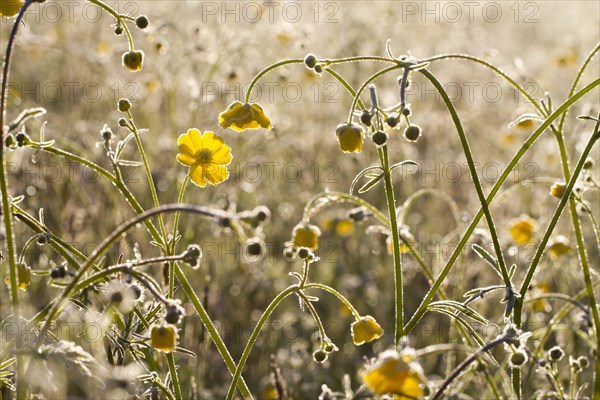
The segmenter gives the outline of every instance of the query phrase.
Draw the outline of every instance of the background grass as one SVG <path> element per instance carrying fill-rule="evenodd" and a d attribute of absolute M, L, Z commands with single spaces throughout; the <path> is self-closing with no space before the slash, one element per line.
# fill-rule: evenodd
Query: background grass
<path fill-rule="evenodd" d="M 116 37 L 107 14 L 95 22 L 96 8 L 82 1 L 72 6 L 72 19 L 67 6 L 57 1 L 33 6 L 18 39 L 10 83 L 8 121 L 26 107 L 42 106 L 47 109 L 45 137 L 108 168 L 110 163 L 98 143 L 102 126 L 107 123 L 121 140 L 126 132 L 117 126 L 116 99 L 130 97 L 137 126 L 149 129 L 142 137 L 162 203 L 173 203 L 187 170 L 175 161 L 177 136 L 192 127 L 217 132 L 232 148 L 231 179 L 217 187 L 187 189 L 184 202 L 242 210 L 265 204 L 273 215 L 263 232 L 268 252 L 257 262 L 248 261 L 234 236 L 212 223 L 192 217 L 182 220 L 183 245 L 199 243 L 205 251 L 200 270 L 186 270 L 212 317 L 221 324 L 223 338 L 237 360 L 256 320 L 274 295 L 291 282 L 287 272 L 300 270 L 300 264 L 286 261 L 281 253 L 309 198 L 324 190 L 347 191 L 355 174 L 378 159 L 375 149 L 370 143 L 360 155 L 343 155 L 336 146 L 334 127 L 345 120 L 352 100 L 338 83 L 325 74 L 319 77 L 299 64 L 268 73 L 251 99 L 260 103 L 273 121 L 274 130 L 240 133 L 218 128 L 217 116 L 232 101 L 243 98 L 243 89 L 257 72 L 280 59 L 302 57 L 309 52 L 328 58 L 359 55 L 383 55 L 388 37 L 395 55 L 412 53 L 417 59 L 448 52 L 473 54 L 495 63 L 525 86 L 537 100 L 548 91 L 557 105 L 564 100 L 579 65 L 600 38 L 598 2 L 480 2 L 472 12 L 461 3 L 436 3 L 439 10 L 426 15 L 423 2 L 302 2 L 270 9 L 259 2 L 141 1 L 116 3 L 119 10 L 148 15 L 152 25 L 143 32 L 133 28 L 136 46 L 147 54 L 143 71 L 133 75 L 119 64 L 127 45 L 125 37 Z M 387 332 L 380 341 L 357 348 L 350 339 L 351 315 L 326 294 L 316 306 L 339 350 L 323 366 L 312 361 L 317 331 L 310 317 L 290 298 L 277 312 L 251 354 L 245 377 L 255 393 L 269 381 L 269 355 L 273 353 L 294 398 L 316 398 L 323 383 L 340 390 L 342 376 L 347 373 L 356 389 L 364 356 L 370 357 L 393 345 L 393 264 L 382 235 L 365 233 L 369 223 L 354 226 L 350 235 L 339 235 L 335 225 L 346 216 L 347 207 L 321 212 L 314 221 L 322 228 L 320 262 L 311 269 L 312 279 L 337 287 L 364 314 L 374 315 Z M 447 204 L 427 195 L 412 204 L 405 221 L 416 238 L 416 248 L 434 272 L 440 271 L 464 225 L 480 207 L 446 107 L 428 82 L 415 75 L 409 98 L 413 111 L 412 120 L 423 128 L 424 136 L 414 145 L 403 140 L 400 129 L 390 131 L 391 160 L 414 159 L 420 166 L 415 174 L 395 177 L 398 203 L 422 188 L 436 188 L 452 198 L 463 220 L 455 221 Z M 134 214 L 110 184 L 86 170 L 51 155 L 20 149 L 8 155 L 12 195 L 26 195 L 22 206 L 34 214 L 43 207 L 47 227 L 86 254 L 121 222 Z M 498 175 L 533 129 L 507 128 L 508 123 L 533 107 L 490 71 L 463 61 L 446 61 L 430 67 L 450 92 L 465 125 L 484 188 L 489 191 Z M 524 213 L 536 219 L 543 232 L 558 201 L 547 194 L 552 181 L 561 176 L 558 150 L 552 135 L 546 133 L 525 156 L 506 186 L 515 190 L 493 209 L 508 264 L 516 263 L 518 283 L 537 243 L 514 246 L 508 233 L 509 221 Z M 184 391 L 202 398 L 221 398 L 231 378 L 191 308 L 184 322 L 180 344 L 197 356 L 177 355 Z M 585 286 L 575 251 L 555 260 L 545 256 L 535 283 L 548 285 L 551 291 L 572 296 Z M 467 250 L 443 287 L 457 301 L 467 289 L 494 284 L 494 273 Z M 436 314 L 429 314 L 410 336 L 412 346 L 461 342 L 458 333 Z M 576 115 L 598 113 L 598 93 L 593 93 L 568 116 L 565 136 L 571 161 L 579 154 L 591 126 L 573 122 Z M 110 263 L 133 257 L 135 244 L 144 258 L 158 255 L 143 227 L 127 235 L 108 257 Z M 583 321 L 572 311 L 546 344 L 560 343 L 574 357 L 587 351 L 577 332 Z M 412 315 L 429 286 L 414 259 L 405 256 L 407 316 Z M 39 275 L 21 296 L 28 317 L 60 292 Z M 96 382 L 67 376 L 51 379 L 58 387 L 47 395 L 60 397 L 68 393 L 94 397 Z M 42 271 L 63 260 L 49 248 L 33 246 L 25 257 L 34 270 Z M 355 88 L 379 68 L 377 64 L 360 63 L 335 67 Z M 126 180 L 145 208 L 153 206 L 142 168 L 131 168 Z M 473 305 L 495 323 L 503 324 L 500 291 Z M 430 379 L 445 375 L 456 359 L 437 355 L 421 360 Z M 376 82 L 382 104 L 391 105 L 398 101 L 398 88 L 393 75 Z M 533 331 L 546 325 L 561 304 L 551 301 L 545 311 L 532 314 L 527 326 Z M 582 223 L 594 271 L 600 263 L 590 224 Z M 464 396 L 476 395 L 483 378 L 479 374 L 464 382 Z M 573 240 L 570 219 L 562 218 L 556 232 Z M 385 210 L 382 186 L 365 197 Z M 8 290 L 1 286 L 1 316 L 9 315 Z M 74 322 L 93 320 L 91 314 L 67 313 L 61 317 Z M 585 84 L 599 74 L 598 62 L 593 62 L 581 81 Z M 17 224 L 17 244 L 22 245 L 33 233 Z M 480 328 L 485 339 L 494 338 L 500 330 L 489 326 Z M 588 200 L 596 216 L 600 210 L 597 191 Z M 3 47 L 11 24 L 3 19 L 1 29 Z M 39 124 L 33 123 L 27 133 L 38 140 Z M 531 381 L 528 393 L 545 383 Z M 457 23 L 453 7 L 457 4 L 462 14 Z M 258 4 L 263 16 L 254 21 Z M 493 23 L 495 8 L 503 14 Z M 294 20 L 296 5 L 303 13 Z"/>

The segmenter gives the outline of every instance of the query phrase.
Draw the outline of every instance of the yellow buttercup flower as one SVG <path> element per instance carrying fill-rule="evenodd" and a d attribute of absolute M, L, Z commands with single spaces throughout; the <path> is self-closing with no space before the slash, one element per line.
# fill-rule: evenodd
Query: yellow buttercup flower
<path fill-rule="evenodd" d="M 521 216 L 521 217 L 512 221 L 510 226 L 509 231 L 514 241 L 518 244 L 525 244 L 531 241 L 534 233 L 537 227 L 536 221 L 526 216 Z"/>
<path fill-rule="evenodd" d="M 316 250 L 318 247 L 318 238 L 321 233 L 318 227 L 313 225 L 307 224 L 300 224 L 295 227 L 292 234 L 293 240 L 293 245 L 298 248 L 303 247 L 312 250 Z"/>
<path fill-rule="evenodd" d="M 156 350 L 168 353 L 172 351 L 176 348 L 177 336 L 176 328 L 172 325 L 168 324 L 169 325 L 156 325 L 151 328 L 150 343 L 151 347 Z"/>
<path fill-rule="evenodd" d="M 22 290 L 26 290 L 31 282 L 31 275 L 32 275 L 30 267 L 22 263 L 17 265 L 17 276 L 18 288 Z M 5 277 L 5 283 L 9 286 L 11 282 L 10 277 Z"/>
<path fill-rule="evenodd" d="M 423 398 L 423 390 L 421 385 L 426 382 L 421 366 L 415 361 L 413 349 L 404 349 L 399 353 L 394 350 L 388 350 L 381 353 L 376 361 L 367 370 L 363 376 L 363 379 L 368 388 L 374 393 L 378 395 L 389 394 L 394 394 L 394 399 L 403 400 Z"/>
<path fill-rule="evenodd" d="M 365 316 L 357 320 L 351 325 L 351 329 L 353 341 L 356 346 L 361 345 L 372 341 L 377 339 L 382 336 L 383 332 L 382 328 L 376 321 L 373 317 L 369 316 Z"/>
<path fill-rule="evenodd" d="M 542 299 L 537 299 L 532 302 L 532 307 L 534 311 L 541 312 L 547 312 L 551 311 L 551 306 L 549 302 L 546 298 L 540 298 Z M 542 283 L 534 286 L 532 292 L 530 295 L 532 297 L 536 297 L 536 296 L 549 293 L 552 289 L 548 283 Z"/>
<path fill-rule="evenodd" d="M 550 191 L 551 195 L 560 199 L 562 197 L 566 190 L 566 184 L 563 182 L 556 182 L 551 186 Z"/>
<path fill-rule="evenodd" d="M 341 150 L 346 153 L 360 153 L 362 150 L 364 139 L 364 131 L 362 127 L 355 125 L 344 123 L 339 125 L 336 130 L 336 136 Z"/>
<path fill-rule="evenodd" d="M 238 101 L 234 101 L 227 109 L 219 115 L 219 123 L 222 128 L 230 128 L 238 132 L 242 132 L 247 130 L 260 128 L 271 129 L 272 127 L 270 120 L 265 114 L 262 108 L 257 103 L 247 103 L 243 104 Z"/>
<path fill-rule="evenodd" d="M 193 182 L 200 187 L 205 187 L 207 183 L 214 185 L 218 184 L 228 179 L 229 173 L 226 167 L 232 160 L 231 149 L 229 146 L 225 145 L 223 139 L 208 130 L 202 134 L 196 129 L 190 129 L 187 133 L 180 135 L 177 141 L 179 148 L 179 153 L 176 159 L 182 164 L 190 167 L 189 175 Z"/>
<path fill-rule="evenodd" d="M 571 249 L 569 239 L 562 235 L 559 235 L 550 242 L 548 247 L 550 256 L 553 258 L 556 258 L 569 252 Z"/>
<path fill-rule="evenodd" d="M 24 3 L 23 1 L 19 0 L 0 0 L 0 16 L 12 17 L 18 14 L 20 10 Z"/>

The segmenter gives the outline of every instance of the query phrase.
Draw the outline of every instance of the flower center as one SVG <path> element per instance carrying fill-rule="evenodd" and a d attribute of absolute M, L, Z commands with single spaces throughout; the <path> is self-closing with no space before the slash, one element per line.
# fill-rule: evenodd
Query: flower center
<path fill-rule="evenodd" d="M 208 164 L 212 162 L 212 152 L 208 149 L 202 149 L 197 152 L 195 156 L 197 160 L 200 164 Z"/>

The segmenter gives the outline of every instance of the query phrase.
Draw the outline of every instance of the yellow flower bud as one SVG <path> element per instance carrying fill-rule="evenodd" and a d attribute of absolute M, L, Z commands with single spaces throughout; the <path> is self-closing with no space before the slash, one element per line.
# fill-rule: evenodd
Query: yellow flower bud
<path fill-rule="evenodd" d="M 566 184 L 563 182 L 555 182 L 552 186 L 550 190 L 550 194 L 555 197 L 560 198 L 562 197 L 565 192 L 566 188 Z"/>
<path fill-rule="evenodd" d="M 123 54 L 123 58 L 122 59 L 123 65 L 133 72 L 136 72 L 142 69 L 144 57 L 143 51 L 139 50 L 132 50 Z"/>
<path fill-rule="evenodd" d="M 151 328 L 150 343 L 151 347 L 156 350 L 168 353 L 172 351 L 176 348 L 177 336 L 176 328 L 172 325 L 156 325 Z"/>
<path fill-rule="evenodd" d="M 336 133 L 337 139 L 341 150 L 346 153 L 361 153 L 364 140 L 364 132 L 362 127 L 350 124 L 343 123 L 337 126 Z"/>
<path fill-rule="evenodd" d="M 303 247 L 312 250 L 316 250 L 318 247 L 318 238 L 321 233 L 318 227 L 313 225 L 307 224 L 298 224 L 294 229 L 292 235 L 293 239 L 292 240 L 295 247 L 299 248 Z"/>

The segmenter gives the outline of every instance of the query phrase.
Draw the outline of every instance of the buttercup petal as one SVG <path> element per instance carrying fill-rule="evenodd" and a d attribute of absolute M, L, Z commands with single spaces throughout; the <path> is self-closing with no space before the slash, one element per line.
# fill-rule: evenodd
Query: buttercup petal
<path fill-rule="evenodd" d="M 189 175 L 193 182 L 200 187 L 203 188 L 207 185 L 207 180 L 204 172 L 204 168 L 199 164 L 194 164 L 191 168 L 189 172 Z"/>

